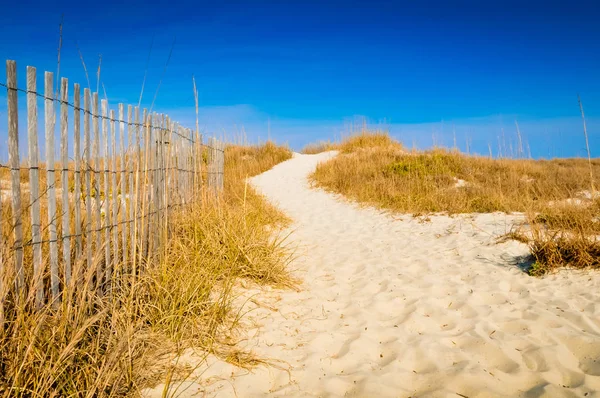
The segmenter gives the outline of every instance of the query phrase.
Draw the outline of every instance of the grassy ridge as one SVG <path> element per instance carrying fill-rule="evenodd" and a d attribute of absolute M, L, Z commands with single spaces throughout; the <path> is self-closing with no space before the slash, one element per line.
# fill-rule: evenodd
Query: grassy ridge
<path fill-rule="evenodd" d="M 301 151 L 302 154 L 316 154 L 327 151 L 336 150 L 338 149 L 338 145 L 336 143 L 329 141 L 319 141 L 321 142 L 311 143 L 302 148 Z"/>
<path fill-rule="evenodd" d="M 186 374 L 167 359 L 187 347 L 194 347 L 228 356 L 226 347 L 220 344 L 227 336 L 236 323 L 236 313 L 231 309 L 232 287 L 240 277 L 260 283 L 283 286 L 290 282 L 285 265 L 289 255 L 268 231 L 267 226 L 286 222 L 286 218 L 245 184 L 245 177 L 257 174 L 290 157 L 291 151 L 268 143 L 257 147 L 227 147 L 225 155 L 225 192 L 218 202 L 207 195 L 201 204 L 172 215 L 175 227 L 161 256 L 144 265 L 146 270 L 141 276 L 116 278 L 109 296 L 98 297 L 88 286 L 96 269 L 81 270 L 85 277 L 66 288 L 63 299 L 57 308 L 48 306 L 37 312 L 31 311 L 32 296 L 24 305 L 7 310 L 5 325 L 0 330 L 0 397 L 25 396 L 121 396 L 136 395 L 142 388 Z M 74 264 L 75 274 L 81 269 L 81 263 Z"/>
<path fill-rule="evenodd" d="M 317 186 L 342 194 L 356 201 L 395 211 L 416 214 L 439 212 L 455 213 L 522 212 L 527 214 L 529 227 L 517 234 L 529 243 L 536 264 L 531 272 L 541 274 L 565 265 L 582 268 L 599 266 L 600 245 L 596 238 L 600 233 L 599 219 L 600 200 L 592 188 L 600 183 L 600 159 L 591 160 L 593 180 L 590 180 L 590 164 L 587 159 L 564 159 L 542 160 L 520 159 L 494 159 L 477 156 L 468 156 L 455 151 L 440 149 L 423 152 L 407 152 L 400 144 L 381 132 L 363 132 L 336 145 L 341 154 L 328 162 L 319 165 L 310 177 Z"/>

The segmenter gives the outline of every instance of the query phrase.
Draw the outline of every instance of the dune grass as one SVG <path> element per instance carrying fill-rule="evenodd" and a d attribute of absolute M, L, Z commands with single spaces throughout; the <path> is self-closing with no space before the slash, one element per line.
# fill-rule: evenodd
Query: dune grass
<path fill-rule="evenodd" d="M 336 150 L 344 153 L 348 153 L 361 148 L 369 148 L 396 147 L 400 144 L 395 141 L 383 130 L 367 130 L 366 124 L 361 127 L 358 133 L 347 133 L 341 141 L 319 141 L 315 143 L 308 143 L 301 151 L 302 154 L 316 154 L 327 151 L 332 151 Z"/>
<path fill-rule="evenodd" d="M 530 273 L 534 275 L 542 275 L 566 266 L 581 269 L 591 268 L 600 269 L 600 198 L 590 200 L 579 200 L 572 202 L 554 204 L 545 208 L 538 212 L 527 212 L 528 226 L 515 231 L 516 237 L 528 243 L 534 261 Z"/>
<path fill-rule="evenodd" d="M 328 151 L 337 150 L 339 146 L 337 143 L 330 141 L 320 141 L 315 143 L 310 143 L 305 146 L 301 150 L 301 154 L 316 154 Z"/>
<path fill-rule="evenodd" d="M 341 153 L 335 158 L 318 166 L 310 178 L 317 186 L 338 193 L 358 202 L 394 211 L 418 215 L 432 212 L 456 213 L 521 212 L 527 214 L 528 223 L 527 238 L 535 264 L 532 273 L 541 274 L 565 265 L 579 268 L 598 267 L 600 225 L 597 218 L 600 208 L 592 186 L 598 186 L 600 171 L 600 159 L 564 159 L 542 160 L 520 159 L 494 159 L 487 157 L 466 155 L 454 150 L 438 149 L 423 152 L 405 151 L 401 144 L 382 132 L 370 133 L 366 131 L 342 141 L 338 146 Z"/>
<path fill-rule="evenodd" d="M 401 150 L 402 146 L 399 142 L 390 137 L 387 132 L 380 130 L 371 131 L 363 129 L 360 133 L 349 135 L 339 143 L 338 148 L 340 152 L 346 154 L 368 150 Z"/>
<path fill-rule="evenodd" d="M 242 207 L 246 218 L 257 222 L 262 225 L 278 224 L 282 225 L 290 222 L 287 217 L 254 191 L 246 182 L 247 178 L 263 173 L 275 165 L 291 158 L 292 153 L 289 148 L 276 145 L 268 140 L 264 145 L 254 146 L 248 146 L 232 145 L 227 147 L 225 169 L 225 193 L 224 198 L 230 207 Z"/>
<path fill-rule="evenodd" d="M 26 298 L 21 304 L 6 308 L 4 325 L 0 328 L 0 397 L 72 396 L 137 396 L 141 389 L 187 375 L 172 360 L 177 354 L 190 347 L 239 360 L 240 355 L 227 355 L 231 349 L 228 339 L 237 324 L 238 312 L 232 309 L 232 289 L 240 278 L 263 284 L 286 286 L 292 282 L 285 268 L 290 255 L 278 240 L 274 238 L 267 227 L 286 223 L 286 218 L 245 184 L 245 177 L 255 175 L 290 157 L 292 153 L 287 149 L 268 143 L 257 147 L 227 146 L 225 156 L 225 189 L 221 199 L 215 199 L 207 193 L 202 202 L 172 215 L 174 227 L 160 256 L 150 259 L 142 265 L 145 271 L 136 277 L 121 274 L 110 287 L 110 294 L 100 296 L 90 287 L 96 268 L 83 269 L 80 262 L 74 263 L 74 275 L 82 275 L 66 287 L 59 306 L 48 305 L 38 311 L 32 311 L 33 296 Z M 5 274 L 6 281 L 11 280 L 11 275 Z"/>

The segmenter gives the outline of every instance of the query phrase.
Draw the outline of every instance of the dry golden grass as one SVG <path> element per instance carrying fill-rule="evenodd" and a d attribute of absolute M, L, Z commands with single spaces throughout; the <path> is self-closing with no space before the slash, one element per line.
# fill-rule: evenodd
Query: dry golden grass
<path fill-rule="evenodd" d="M 590 199 L 592 183 L 598 187 L 600 172 L 600 159 L 565 159 L 543 160 L 517 159 L 494 159 L 477 156 L 468 156 L 455 151 L 440 149 L 423 152 L 408 152 L 386 134 L 379 132 L 362 134 L 348 138 L 339 145 L 341 154 L 326 163 L 320 164 L 311 176 L 313 183 L 325 189 L 342 194 L 355 201 L 394 211 L 416 214 L 436 212 L 458 213 L 489 212 L 523 212 L 528 214 L 529 226 L 527 240 L 536 263 L 532 273 L 540 274 L 564 265 L 580 268 L 598 267 L 600 224 L 597 217 L 600 212 L 599 201 Z"/>
<path fill-rule="evenodd" d="M 57 307 L 48 305 L 38 311 L 32 311 L 33 297 L 29 297 L 18 303 L 10 294 L 0 297 L 6 304 L 5 323 L 0 329 L 0 397 L 65 396 L 136 396 L 141 389 L 166 380 L 172 382 L 187 373 L 168 360 L 189 346 L 220 354 L 226 359 L 229 352 L 223 344 L 237 324 L 237 312 L 232 310 L 232 288 L 239 278 L 249 279 L 257 283 L 284 286 L 291 282 L 285 268 L 289 255 L 278 240 L 269 233 L 267 226 L 286 222 L 285 217 L 246 186 L 243 178 L 259 173 L 290 157 L 291 151 L 270 144 L 250 148 L 230 147 L 226 148 L 225 191 L 218 203 L 207 194 L 203 202 L 172 215 L 174 227 L 161 254 L 143 264 L 146 271 L 137 277 L 127 276 L 115 278 L 108 295 L 100 296 L 91 287 L 96 268 L 82 269 L 81 261 L 74 264 L 74 275 L 83 275 L 81 279 L 73 278 L 71 286 L 65 287 L 61 302 Z M 14 278 L 5 273 L 5 282 L 11 284 Z"/>
<path fill-rule="evenodd" d="M 465 213 L 502 211 L 506 212 L 536 210 L 546 207 L 549 201 L 558 201 L 573 198 L 589 187 L 589 173 L 585 160 L 553 160 L 547 161 L 496 159 L 469 156 L 440 149 L 421 153 L 405 153 L 398 147 L 389 146 L 356 150 L 342 154 L 329 162 L 318 166 L 311 178 L 320 186 L 343 194 L 353 199 L 397 211 L 413 213 L 433 212 Z M 594 167 L 600 174 L 600 160 L 594 160 Z"/>
<path fill-rule="evenodd" d="M 316 154 L 327 151 L 338 150 L 339 146 L 338 144 L 330 141 L 319 141 L 321 142 L 311 143 L 302 148 L 301 151 L 302 154 Z"/>
<path fill-rule="evenodd" d="M 387 132 L 380 130 L 369 131 L 364 128 L 359 133 L 348 136 L 338 145 L 338 149 L 345 154 L 367 150 L 388 150 L 397 151 L 402 149 L 402 145 L 398 142 L 389 136 Z"/>
<path fill-rule="evenodd" d="M 225 200 L 232 207 L 242 207 L 248 219 L 253 220 L 257 219 L 261 225 L 274 224 L 285 224 L 289 221 L 286 216 L 274 207 L 245 183 L 247 178 L 263 173 L 279 163 L 291 158 L 292 153 L 289 148 L 276 145 L 268 141 L 264 145 L 254 146 L 246 146 L 232 145 L 227 147 L 225 167 Z"/>
<path fill-rule="evenodd" d="M 580 269 L 593 268 L 600 269 L 600 199 L 586 201 L 579 200 L 573 203 L 554 204 L 543 209 L 539 212 L 531 212 L 527 214 L 528 226 L 516 232 L 517 236 L 528 244 L 534 261 L 530 273 L 534 275 L 542 275 L 566 266 Z"/>
<path fill-rule="evenodd" d="M 600 269 L 600 243 L 597 236 L 590 236 L 578 234 L 566 234 L 559 230 L 549 236 L 545 233 L 534 233 L 533 237 L 529 238 L 526 242 L 529 244 L 533 262 L 532 268 L 528 271 L 531 275 L 540 276 L 559 269 L 563 267 L 567 267 L 579 269 Z"/>
<path fill-rule="evenodd" d="M 348 134 L 343 138 L 341 142 L 325 141 L 320 141 L 315 143 L 311 143 L 305 146 L 300 152 L 304 154 L 317 154 L 322 152 L 335 150 L 340 151 L 343 153 L 349 153 L 362 148 L 371 148 L 400 147 L 400 144 L 392 139 L 387 132 L 380 130 L 371 131 L 367 129 L 365 124 L 358 132 Z"/>

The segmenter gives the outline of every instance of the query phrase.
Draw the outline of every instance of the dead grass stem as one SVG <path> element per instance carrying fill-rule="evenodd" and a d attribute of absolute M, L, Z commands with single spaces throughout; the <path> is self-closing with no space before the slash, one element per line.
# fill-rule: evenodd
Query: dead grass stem
<path fill-rule="evenodd" d="M 237 352 L 228 341 L 237 326 L 240 312 L 232 307 L 234 285 L 241 278 L 261 284 L 288 286 L 291 281 L 286 269 L 289 253 L 283 248 L 281 240 L 272 236 L 268 227 L 286 222 L 286 217 L 247 187 L 247 207 L 241 205 L 246 177 L 255 175 L 290 157 L 291 151 L 271 143 L 254 147 L 227 146 L 225 156 L 225 191 L 219 200 L 207 194 L 201 202 L 173 215 L 172 228 L 161 256 L 147 260 L 139 266 L 146 271 L 135 277 L 122 274 L 113 281 L 109 294 L 100 297 L 91 287 L 96 270 L 79 261 L 74 264 L 74 275 L 83 275 L 64 288 L 59 306 L 46 305 L 38 311 L 33 311 L 35 294 L 19 301 L 8 292 L 0 292 L 5 305 L 4 324 L 0 331 L 0 397 L 75 396 L 135 396 L 142 389 L 166 380 L 168 385 L 187 374 L 169 359 L 190 347 L 215 354 L 238 363 L 256 363 L 252 356 Z M 15 277 L 6 272 L 3 276 L 6 286 L 11 285 Z M 11 254 L 3 246 L 3 258 Z M 96 265 L 102 261 L 99 255 L 95 260 Z"/>

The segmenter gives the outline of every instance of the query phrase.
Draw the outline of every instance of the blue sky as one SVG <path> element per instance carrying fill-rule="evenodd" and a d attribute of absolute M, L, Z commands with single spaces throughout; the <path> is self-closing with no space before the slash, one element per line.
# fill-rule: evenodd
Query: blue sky
<path fill-rule="evenodd" d="M 594 2 L 513 1 L 433 1 L 411 2 L 389 1 L 304 1 L 300 2 L 192 1 L 107 1 L 88 7 L 73 1 L 12 3 L 7 9 L 1 29 L 5 40 L 0 41 L 0 58 L 17 60 L 20 86 L 25 87 L 25 66 L 32 65 L 42 70 L 57 71 L 58 24 L 64 13 L 60 75 L 88 86 L 76 46 L 80 48 L 90 75 L 90 85 L 95 89 L 98 54 L 102 54 L 102 80 L 110 103 L 137 104 L 151 44 L 150 62 L 142 106 L 150 106 L 172 47 L 173 51 L 153 109 L 166 113 L 191 127 L 195 118 L 191 75 L 195 75 L 200 93 L 201 127 L 208 133 L 236 135 L 243 129 L 250 140 L 266 139 L 270 123 L 271 136 L 296 148 L 314 140 L 335 138 L 348 129 L 349 123 L 362 117 L 375 124 L 382 122 L 409 146 L 428 147 L 434 142 L 452 146 L 455 130 L 459 147 L 465 149 L 468 140 L 473 151 L 488 153 L 488 143 L 495 154 L 504 128 L 504 147 L 514 138 L 516 119 L 534 157 L 585 155 L 585 146 L 577 100 L 579 92 L 585 107 L 593 155 L 600 156 L 600 9 Z M 0 93 L 0 137 L 6 137 L 5 92 Z"/>

